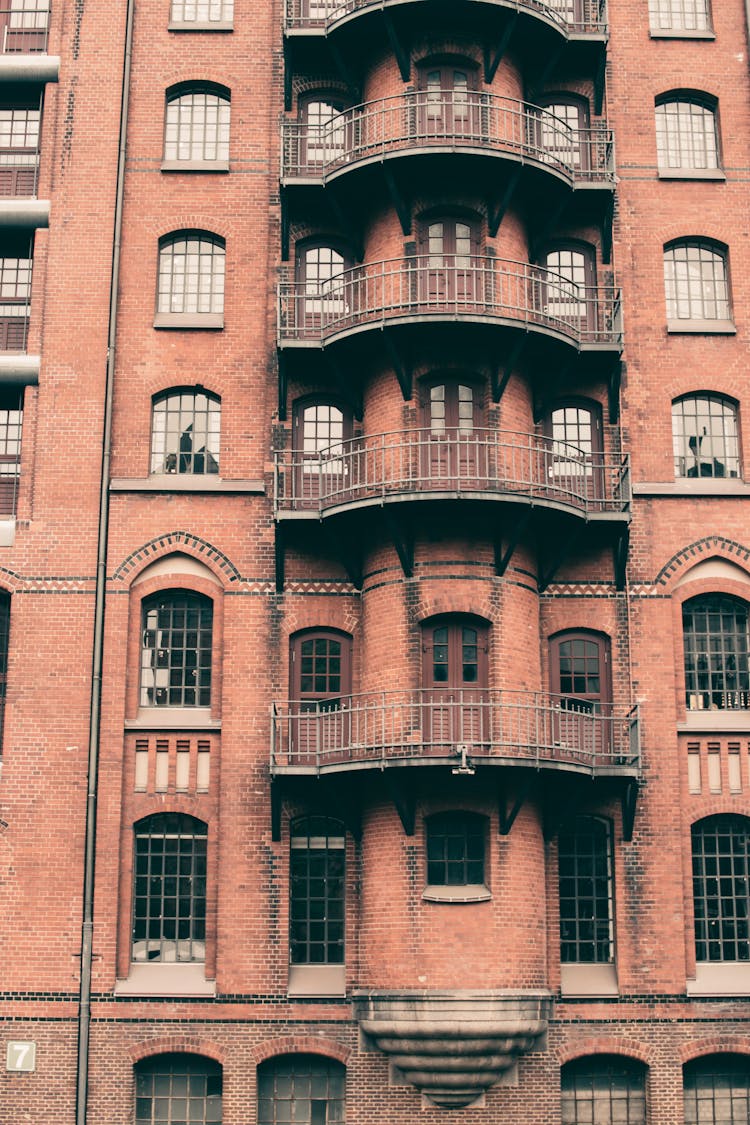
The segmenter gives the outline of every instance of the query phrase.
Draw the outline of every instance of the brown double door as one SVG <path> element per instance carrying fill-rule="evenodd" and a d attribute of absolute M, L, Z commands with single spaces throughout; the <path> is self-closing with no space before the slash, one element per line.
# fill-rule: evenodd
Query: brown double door
<path fill-rule="evenodd" d="M 467 751 L 490 740 L 491 730 L 488 687 L 487 627 L 473 621 L 441 619 L 425 626 L 423 632 L 423 740 L 429 752 L 438 754 L 457 753 L 462 744 L 466 745 Z"/>
<path fill-rule="evenodd" d="M 424 388 L 422 403 L 423 418 L 420 472 L 425 490 L 478 486 L 479 478 L 486 476 L 486 463 L 488 452 L 481 424 L 481 410 L 478 387 L 468 382 L 456 381 L 440 381 L 431 383 Z"/>
<path fill-rule="evenodd" d="M 327 630 L 313 630 L 292 638 L 290 657 L 290 707 L 289 752 L 293 759 L 317 759 L 323 762 L 338 758 L 349 746 L 351 694 L 351 638 L 347 635 Z"/>
<path fill-rule="evenodd" d="M 428 140 L 480 137 L 482 128 L 481 102 L 477 87 L 477 73 L 469 68 L 446 64 L 420 68 L 418 79 L 418 122 L 419 136 Z"/>
<path fill-rule="evenodd" d="M 432 307 L 473 304 L 480 301 L 483 290 L 481 263 L 479 257 L 479 233 L 478 224 L 452 217 L 445 217 L 424 223 L 420 231 L 419 245 L 422 263 L 420 274 L 420 300 Z"/>

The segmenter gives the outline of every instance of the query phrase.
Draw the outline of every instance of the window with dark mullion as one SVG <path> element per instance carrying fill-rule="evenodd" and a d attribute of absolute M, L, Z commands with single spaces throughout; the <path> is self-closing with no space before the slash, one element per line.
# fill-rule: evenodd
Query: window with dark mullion
<path fill-rule="evenodd" d="M 683 606 L 683 623 L 686 704 L 689 711 L 712 710 L 746 710 L 750 705 L 750 642 L 748 604 L 732 596 L 716 594 L 697 597 L 685 602 Z"/>
<path fill-rule="evenodd" d="M 345 1084 L 346 1074 L 344 1066 L 335 1060 L 318 1056 L 298 1054 L 267 1060 L 258 1067 L 258 1110 L 257 1117 L 258 1125 L 343 1125 L 345 1117 Z"/>
<path fill-rule="evenodd" d="M 201 962 L 205 960 L 206 880 L 206 855 L 207 829 L 205 824 L 188 815 L 168 813 L 149 817 L 135 825 L 132 961 Z"/>
<path fill-rule="evenodd" d="M 196 1055 L 174 1053 L 159 1055 L 136 1064 L 136 1092 L 135 1125 L 222 1125 L 222 1068 L 216 1061 Z"/>
<path fill-rule="evenodd" d="M 211 700 L 212 624 L 213 605 L 210 599 L 196 594 L 169 591 L 143 602 L 143 620 L 140 706 L 209 707 Z"/>
<path fill-rule="evenodd" d="M 610 831 L 607 822 L 591 817 L 581 817 L 568 829 L 560 833 L 558 849 L 561 962 L 566 963 L 611 963 L 613 959 L 613 896 Z"/>
<path fill-rule="evenodd" d="M 696 956 L 697 962 L 750 962 L 750 820 L 741 816 L 722 814 L 701 821 L 692 827 L 692 853 Z"/>
<path fill-rule="evenodd" d="M 646 1125 L 646 1073 L 644 1065 L 625 1057 L 601 1055 L 581 1058 L 565 1065 L 561 1074 L 561 1121 L 563 1125 Z"/>
<path fill-rule="evenodd" d="M 343 823 L 323 817 L 300 818 L 292 824 L 290 856 L 290 959 L 292 964 L 344 964 L 345 896 L 345 832 Z"/>
<path fill-rule="evenodd" d="M 750 1118 L 750 1056 L 726 1053 L 706 1056 L 686 1063 L 683 1068 L 684 1114 L 685 1125 L 746 1125 Z"/>
<path fill-rule="evenodd" d="M 427 883 L 432 886 L 452 886 L 483 885 L 485 880 L 485 820 L 481 816 L 465 813 L 445 813 L 430 817 L 427 821 Z"/>

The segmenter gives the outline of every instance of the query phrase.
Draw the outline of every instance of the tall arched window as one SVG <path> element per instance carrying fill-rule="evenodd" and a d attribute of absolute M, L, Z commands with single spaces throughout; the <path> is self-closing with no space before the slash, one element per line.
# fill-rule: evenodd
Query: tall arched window
<path fill-rule="evenodd" d="M 205 962 L 206 914 L 206 857 L 207 827 L 205 823 L 185 814 L 161 813 L 140 820 L 135 827 L 133 886 L 132 962 Z"/>
<path fill-rule="evenodd" d="M 750 1056 L 737 1054 L 723 1053 L 710 1055 L 686 1062 L 683 1069 L 684 1113 L 685 1125 L 743 1125 L 750 1120 Z"/>
<path fill-rule="evenodd" d="M 424 62 L 418 67 L 417 79 L 419 115 L 419 136 L 425 139 L 433 138 L 438 140 L 450 137 L 482 137 L 481 103 L 477 93 L 479 84 L 477 68 L 463 61 L 447 61 Z"/>
<path fill-rule="evenodd" d="M 290 639 L 290 716 L 289 739 L 290 753 L 301 758 L 312 755 L 319 760 L 338 753 L 347 746 L 350 732 L 348 704 L 350 700 L 352 676 L 352 639 L 350 635 L 332 629 L 311 629 L 297 634 Z"/>
<path fill-rule="evenodd" d="M 602 410 L 599 404 L 590 400 L 572 399 L 556 404 L 544 419 L 544 433 L 550 440 L 550 456 L 547 474 L 550 487 L 571 497 L 598 500 L 606 499 L 606 484 L 604 471 Z"/>
<path fill-rule="evenodd" d="M 614 960 L 613 880 L 610 823 L 599 818 L 583 816 L 577 818 L 559 834 L 558 847 L 560 929 L 561 962 L 566 963 L 608 964 Z"/>
<path fill-rule="evenodd" d="M 672 424 L 675 472 L 676 478 L 739 478 L 740 468 L 737 405 L 735 401 L 724 396 L 708 393 L 684 395 L 672 403 Z"/>
<path fill-rule="evenodd" d="M 545 152 L 559 161 L 567 167 L 576 169 L 589 168 L 591 164 L 591 156 L 587 142 L 590 119 L 588 102 L 584 99 L 570 95 L 551 95 L 539 102 L 543 111 L 540 117 L 540 143 Z"/>
<path fill-rule="evenodd" d="M 470 377 L 431 377 L 421 387 L 423 433 L 420 471 L 427 487 L 457 487 L 462 483 L 466 485 L 480 477 L 486 479 L 490 474 L 488 436 L 485 432 L 484 399 L 481 386 Z"/>
<path fill-rule="evenodd" d="M 668 327 L 677 328 L 691 321 L 699 328 L 702 321 L 730 323 L 731 315 L 727 255 L 726 247 L 708 240 L 698 238 L 677 240 L 666 245 L 664 249 L 664 276 Z"/>
<path fill-rule="evenodd" d="M 347 132 L 345 121 L 341 116 L 347 104 L 346 100 L 342 95 L 334 93 L 317 92 L 300 99 L 298 110 L 300 123 L 302 127 L 297 135 L 301 138 L 297 156 L 300 166 L 318 170 L 342 156 L 346 148 Z"/>
<path fill-rule="evenodd" d="M 596 328 L 596 302 L 594 289 L 596 285 L 596 262 L 594 248 L 580 243 L 563 243 L 548 248 L 541 263 L 547 273 L 543 280 L 543 311 L 545 316 L 560 320 L 571 327 L 588 330 Z"/>
<path fill-rule="evenodd" d="M 660 172 L 708 172 L 719 168 L 719 155 L 716 100 L 708 95 L 690 91 L 678 91 L 662 95 L 656 101 L 655 117 L 658 165 Z"/>
<path fill-rule="evenodd" d="M 748 630 L 748 603 L 729 595 L 709 594 L 690 599 L 683 604 L 683 626 L 686 704 L 688 710 L 744 710 L 750 708 L 750 638 Z"/>
<path fill-rule="evenodd" d="M 194 230 L 176 232 L 160 240 L 157 306 L 157 323 L 171 323 L 170 318 L 180 317 L 198 326 L 220 326 L 223 321 L 224 294 L 225 250 L 224 239 L 205 231 Z"/>
<path fill-rule="evenodd" d="M 152 418 L 151 474 L 218 474 L 221 408 L 219 398 L 211 393 L 193 388 L 167 390 L 153 399 Z"/>
<path fill-rule="evenodd" d="M 335 322 L 346 310 L 349 293 L 345 271 L 350 263 L 342 249 L 329 243 L 313 242 L 298 245 L 296 255 L 296 270 L 298 301 L 295 311 L 295 322 L 298 329 L 317 330 Z"/>
<path fill-rule="evenodd" d="M 211 83 L 183 83 L 167 91 L 165 122 L 164 161 L 169 162 L 208 164 L 213 163 L 226 164 L 229 158 L 230 92 L 228 88 Z"/>
<path fill-rule="evenodd" d="M 704 819 L 693 825 L 691 834 L 692 844 L 693 890 L 696 962 L 750 962 L 750 819 L 739 815 L 719 814 Z"/>
<path fill-rule="evenodd" d="M 258 1125 L 343 1125 L 345 1118 L 345 1068 L 340 1062 L 319 1055 L 297 1054 L 268 1059 L 258 1067 Z"/>
<path fill-rule="evenodd" d="M 343 964 L 345 928 L 345 830 L 342 822 L 321 816 L 299 818 L 292 822 L 290 837 L 290 960 L 293 965 Z"/>
<path fill-rule="evenodd" d="M 345 404 L 316 396 L 296 401 L 293 410 L 293 448 L 294 464 L 293 483 L 295 500 L 303 506 L 307 503 L 314 505 L 323 497 L 330 497 L 342 488 L 350 475 L 351 460 L 349 443 L 353 430 L 352 410 Z"/>
<path fill-rule="evenodd" d="M 213 608 L 212 600 L 202 595 L 168 589 L 144 601 L 142 611 L 142 634 L 140 706 L 145 707 L 209 707 L 211 700 L 212 632 Z"/>
<path fill-rule="evenodd" d="M 561 1073 L 561 1125 L 616 1125 L 646 1125 L 646 1068 L 640 1063 L 625 1057 L 613 1055 L 597 1055 L 577 1059 L 563 1066 Z"/>
<path fill-rule="evenodd" d="M 484 291 L 482 280 L 482 261 L 479 257 L 481 229 L 479 220 L 471 217 L 444 216 L 421 220 L 418 229 L 418 244 L 420 252 L 419 281 L 420 301 L 429 305 L 460 304 L 471 303 L 482 298 Z"/>
<path fill-rule="evenodd" d="M 450 753 L 460 744 L 472 745 L 488 741 L 490 734 L 488 675 L 488 625 L 474 618 L 459 616 L 445 616 L 424 622 L 422 628 L 422 675 L 424 694 L 423 742 Z"/>
<path fill-rule="evenodd" d="M 194 1054 L 169 1053 L 157 1055 L 140 1062 L 135 1066 L 136 1092 L 135 1125 L 187 1125 L 222 1125 L 222 1067 L 214 1060 Z"/>

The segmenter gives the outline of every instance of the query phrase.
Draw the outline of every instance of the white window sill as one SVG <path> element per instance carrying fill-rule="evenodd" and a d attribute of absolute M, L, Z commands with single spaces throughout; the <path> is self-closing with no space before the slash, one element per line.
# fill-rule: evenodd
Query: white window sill
<path fill-rule="evenodd" d="M 211 173 L 229 173 L 229 161 L 189 160 L 163 160 L 161 166 L 161 171 L 168 172 L 188 172 Z"/>
<path fill-rule="evenodd" d="M 116 995 L 147 996 L 212 996 L 216 994 L 216 981 L 206 980 L 203 963 L 167 964 L 152 962 L 150 963 L 131 963 L 129 974 L 127 980 L 117 980 L 114 989 Z"/>
<path fill-rule="evenodd" d="M 289 997 L 344 997 L 346 992 L 346 968 L 344 964 L 330 965 L 304 964 L 306 965 L 289 965 L 289 971 L 287 993 Z"/>
<path fill-rule="evenodd" d="M 726 176 L 721 169 L 658 168 L 658 178 L 666 180 L 696 180 L 722 182 L 726 182 Z"/>
<path fill-rule="evenodd" d="M 672 29 L 650 29 L 650 37 L 653 39 L 659 38 L 668 39 L 682 39 L 711 40 L 715 40 L 715 34 L 713 30 L 694 30 Z"/>
<path fill-rule="evenodd" d="M 469 903 L 487 901 L 492 897 L 489 888 L 485 885 L 467 885 L 458 886 L 452 885 L 428 885 L 421 896 L 424 901 L 439 903 Z"/>
<path fill-rule="evenodd" d="M 195 31 L 202 32 L 208 31 L 217 32 L 233 32 L 233 23 L 228 21 L 184 21 L 182 22 L 170 22 L 168 25 L 168 31 L 187 32 Z"/>
<path fill-rule="evenodd" d="M 566 963 L 561 965 L 561 994 L 565 996 L 588 997 L 615 996 L 619 995 L 616 967 L 613 963 Z"/>
<path fill-rule="evenodd" d="M 750 962 L 706 962 L 697 964 L 695 979 L 686 981 L 688 996 L 750 996 Z"/>
<path fill-rule="evenodd" d="M 126 721 L 125 730 L 221 730 L 221 724 L 219 720 L 212 719 L 210 708 L 198 707 L 193 708 L 185 707 L 159 707 L 147 708 L 143 707 L 139 709 L 135 720 Z"/>
<path fill-rule="evenodd" d="M 16 521 L 15 517 L 0 517 L 0 547 L 6 547 L 13 546 L 15 539 Z"/>
<path fill-rule="evenodd" d="M 110 480 L 110 490 L 114 492 L 210 492 L 256 494 L 265 495 L 265 483 L 261 480 L 226 480 L 214 474 L 186 474 L 153 474 L 147 478 L 114 478 Z"/>
<path fill-rule="evenodd" d="M 719 710 L 702 710 L 686 711 L 685 720 L 677 724 L 677 731 L 750 731 L 750 710 L 733 709 Z"/>
<path fill-rule="evenodd" d="M 154 328 L 180 329 L 224 329 L 224 318 L 223 313 L 157 313 L 154 318 Z"/>
<path fill-rule="evenodd" d="M 735 335 L 736 329 L 733 321 L 714 319 L 685 319 L 667 320 L 667 332 L 671 334 Z"/>
<path fill-rule="evenodd" d="M 680 478 L 673 482 L 643 482 L 637 483 L 632 486 L 633 495 L 644 496 L 669 496 L 680 497 L 701 495 L 710 496 L 738 496 L 747 497 L 750 492 L 750 485 L 738 478 Z"/>

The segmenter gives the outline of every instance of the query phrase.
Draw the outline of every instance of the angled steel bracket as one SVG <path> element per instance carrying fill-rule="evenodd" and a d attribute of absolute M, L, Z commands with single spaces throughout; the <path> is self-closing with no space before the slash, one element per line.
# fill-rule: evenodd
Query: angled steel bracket
<path fill-rule="evenodd" d="M 355 80 L 352 71 L 345 58 L 332 39 L 328 38 L 326 41 L 329 47 L 335 65 L 346 85 L 355 102 L 360 101 L 360 86 Z"/>
<path fill-rule="evenodd" d="M 361 557 L 351 539 L 345 539 L 333 526 L 329 526 L 329 533 L 333 541 L 337 555 L 344 567 L 351 583 L 357 590 L 361 590 L 363 581 Z M 355 540 L 356 544 L 360 540 Z"/>
<path fill-rule="evenodd" d="M 411 52 L 408 45 L 401 40 L 397 33 L 390 14 L 385 10 L 383 15 L 386 32 L 398 64 L 403 83 L 409 82 L 411 73 Z"/>
<path fill-rule="evenodd" d="M 277 521 L 275 525 L 275 585 L 277 593 L 282 593 L 284 588 L 285 573 L 285 553 L 284 532 L 283 525 Z"/>
<path fill-rule="evenodd" d="M 484 49 L 484 79 L 487 84 L 492 83 L 497 70 L 509 46 L 519 18 L 519 14 L 516 10 L 508 21 L 493 52 L 488 44 Z"/>
<path fill-rule="evenodd" d="M 530 521 L 532 513 L 531 508 L 521 509 L 521 515 L 517 518 L 506 543 L 504 551 L 502 545 L 502 537 L 498 534 L 494 543 L 495 563 L 495 575 L 501 577 L 505 574 L 514 552 Z"/>
<path fill-rule="evenodd" d="M 277 350 L 278 370 L 278 408 L 279 420 L 286 421 L 287 411 L 288 383 L 287 361 L 283 351 Z"/>
<path fill-rule="evenodd" d="M 402 824 L 403 829 L 406 836 L 413 836 L 415 828 L 415 814 L 416 804 L 415 797 L 410 785 L 404 782 L 402 775 L 404 771 L 396 771 L 390 770 L 385 773 L 386 785 Z"/>
<path fill-rule="evenodd" d="M 507 386 L 508 381 L 526 346 L 528 339 L 528 331 L 524 330 L 517 337 L 504 363 L 495 365 L 491 373 L 491 385 L 493 402 L 499 402 Z M 502 374 L 499 373 L 502 367 Z"/>
<path fill-rule="evenodd" d="M 507 836 L 510 832 L 517 816 L 529 795 L 533 780 L 531 771 L 522 771 L 518 779 L 518 785 L 515 800 L 509 808 L 505 786 L 501 784 L 498 796 L 499 835 Z"/>
<path fill-rule="evenodd" d="M 335 218 L 344 232 L 354 257 L 358 264 L 362 262 L 364 255 L 364 249 L 361 237 L 357 232 L 355 224 L 351 218 L 345 211 L 336 197 L 329 189 L 327 196 L 328 201 Z"/>
<path fill-rule="evenodd" d="M 533 417 L 535 424 L 539 424 L 545 416 L 551 403 L 559 396 L 560 390 L 564 384 L 573 365 L 573 360 L 568 360 L 557 368 L 556 376 L 551 387 L 551 392 L 544 396 L 540 395 L 534 400 Z"/>
<path fill-rule="evenodd" d="M 291 49 L 289 41 L 285 39 L 283 48 L 284 68 L 284 108 L 286 113 L 292 111 L 292 95 L 293 91 L 292 80 L 294 69 L 292 65 L 291 54 Z"/>
<path fill-rule="evenodd" d="M 611 264 L 612 245 L 613 237 L 614 205 L 614 192 L 610 192 L 606 202 L 604 214 L 602 221 L 602 260 L 603 264 L 607 265 Z"/>
<path fill-rule="evenodd" d="M 618 357 L 614 362 L 609 374 L 608 385 L 608 402 L 609 420 L 611 424 L 615 424 L 618 420 L 619 416 L 619 405 L 622 376 L 622 362 Z"/>
<path fill-rule="evenodd" d="M 281 252 L 281 260 L 285 262 L 289 260 L 290 252 L 290 222 L 288 201 L 286 197 L 286 191 L 282 184 L 280 192 L 280 230 Z"/>
<path fill-rule="evenodd" d="M 342 397 L 351 406 L 354 417 L 360 422 L 363 417 L 363 397 L 361 387 L 355 387 L 352 378 L 346 376 L 339 362 L 329 350 L 326 354 L 328 364 Z"/>
<path fill-rule="evenodd" d="M 397 348 L 392 333 L 385 329 L 381 335 L 392 364 L 400 387 L 404 401 L 410 401 L 413 394 L 413 373 L 411 367 Z"/>
<path fill-rule="evenodd" d="M 399 520 L 395 518 L 388 508 L 383 508 L 384 520 L 401 565 L 404 577 L 409 578 L 413 576 L 414 554 L 414 536 L 404 530 Z"/>
<path fill-rule="evenodd" d="M 629 545 L 629 531 L 626 527 L 618 536 L 613 546 L 613 559 L 616 590 L 620 591 L 625 590 L 626 573 Z"/>
<path fill-rule="evenodd" d="M 282 799 L 280 783 L 278 779 L 272 777 L 270 785 L 271 807 L 271 821 L 272 841 L 277 842 L 281 841 Z"/>
<path fill-rule="evenodd" d="M 401 191 L 390 166 L 384 163 L 382 167 L 385 182 L 392 202 L 400 223 L 403 235 L 408 238 L 411 234 L 411 209 L 407 203 L 404 195 Z"/>
<path fill-rule="evenodd" d="M 639 783 L 637 779 L 632 779 L 627 782 L 621 796 L 621 801 L 623 828 L 623 840 L 631 843 L 633 834 L 637 800 L 639 792 Z"/>
<path fill-rule="evenodd" d="M 540 575 L 538 581 L 538 593 L 543 593 L 549 586 L 567 554 L 572 550 L 581 535 L 582 527 L 577 525 L 567 537 L 560 536 L 557 542 L 557 548 L 552 561 L 546 572 Z"/>
<path fill-rule="evenodd" d="M 594 80 L 594 111 L 596 115 L 601 115 L 603 109 L 606 71 L 606 52 L 602 49 Z"/>
<path fill-rule="evenodd" d="M 513 169 L 508 178 L 501 198 L 494 209 L 489 200 L 487 204 L 488 218 L 488 232 L 491 238 L 496 236 L 503 219 L 512 201 L 522 170 L 522 165 L 518 164 Z"/>

